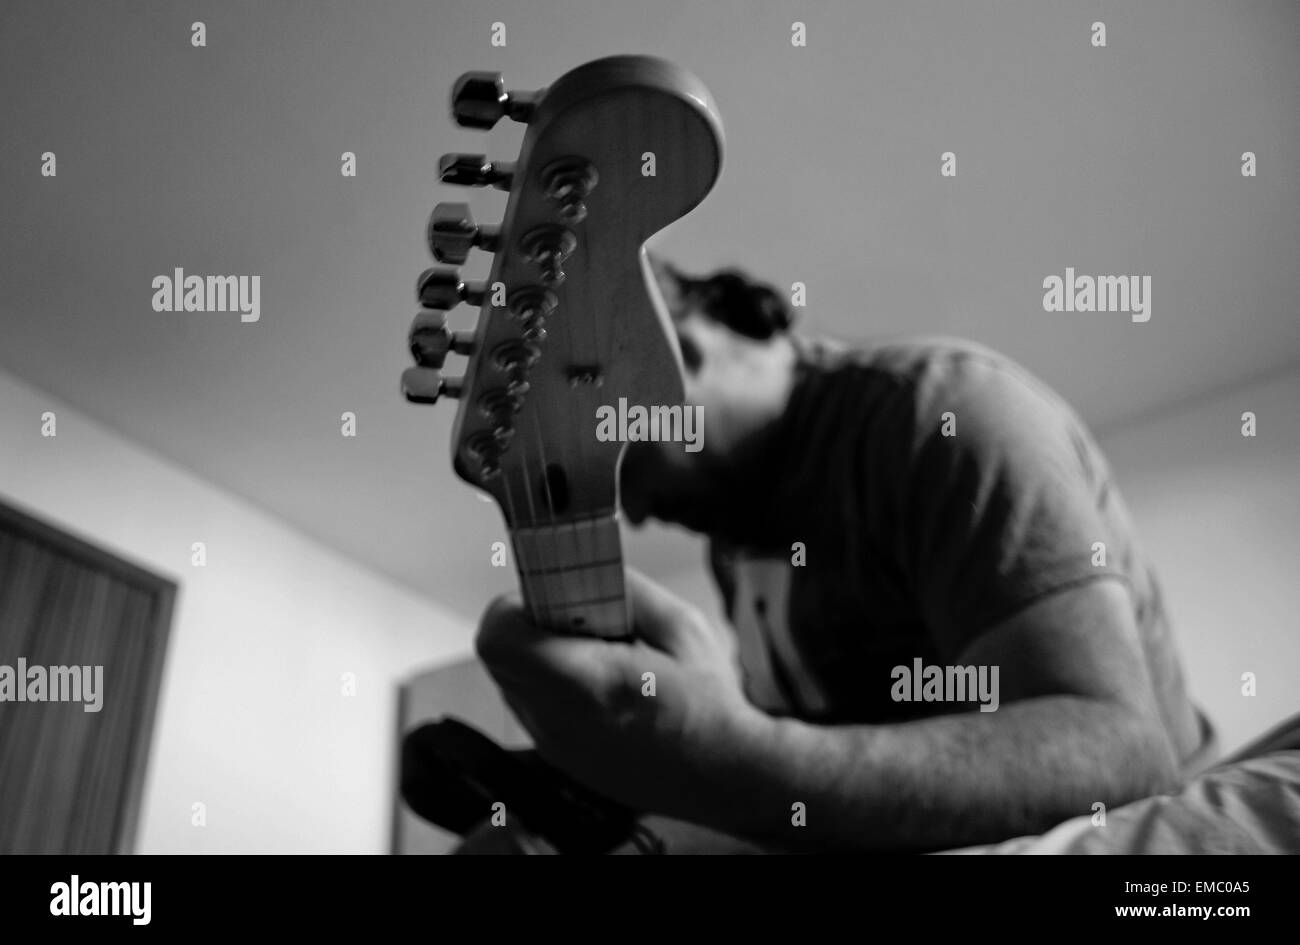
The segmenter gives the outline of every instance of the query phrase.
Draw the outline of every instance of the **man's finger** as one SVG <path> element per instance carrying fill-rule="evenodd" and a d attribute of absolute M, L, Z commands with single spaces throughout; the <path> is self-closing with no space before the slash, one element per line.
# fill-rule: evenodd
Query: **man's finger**
<path fill-rule="evenodd" d="M 486 664 L 491 665 L 501 659 L 510 655 L 520 636 L 531 629 L 518 595 L 497 596 L 490 602 L 480 620 L 474 643 L 477 655 Z"/>
<path fill-rule="evenodd" d="M 673 655 L 682 655 L 689 646 L 691 623 L 700 617 L 695 609 L 668 590 L 637 571 L 628 568 L 626 575 L 626 583 L 634 627 L 637 635 L 652 647 Z"/>
<path fill-rule="evenodd" d="M 481 621 L 475 643 L 477 654 L 495 678 L 514 680 L 525 686 L 562 680 L 581 681 L 589 685 L 601 683 L 602 669 L 611 663 L 627 645 L 594 638 L 565 635 L 537 626 L 515 596 L 497 598 L 488 607 Z"/>

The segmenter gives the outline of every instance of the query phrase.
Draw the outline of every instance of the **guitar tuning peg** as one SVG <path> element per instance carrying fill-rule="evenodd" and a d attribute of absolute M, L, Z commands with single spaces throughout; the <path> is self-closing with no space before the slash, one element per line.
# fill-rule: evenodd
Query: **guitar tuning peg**
<path fill-rule="evenodd" d="M 404 397 L 411 403 L 426 404 L 436 403 L 441 397 L 459 398 L 463 388 L 463 378 L 445 378 L 437 368 L 420 366 L 406 369 L 401 376 L 401 386 Z"/>
<path fill-rule="evenodd" d="M 451 96 L 452 116 L 459 126 L 489 131 L 503 116 L 519 122 L 529 122 L 542 95 L 542 90 L 530 92 L 507 92 L 501 73 L 481 71 L 472 71 L 462 74 L 454 83 Z"/>
<path fill-rule="evenodd" d="M 501 455 L 508 447 L 513 435 L 513 429 L 506 426 L 498 426 L 490 432 L 481 430 L 471 435 L 462 448 L 463 453 L 472 461 L 479 464 L 479 475 L 482 480 L 489 481 L 498 477 L 501 473 Z"/>
<path fill-rule="evenodd" d="M 511 397 L 520 397 L 530 391 L 529 372 L 541 358 L 541 351 L 537 344 L 530 341 L 521 341 L 516 339 L 501 343 L 493 350 L 492 359 L 497 369 L 505 375 L 505 390 Z"/>
<path fill-rule="evenodd" d="M 427 241 L 432 254 L 439 262 L 460 265 L 467 261 L 471 248 L 476 247 L 488 252 L 495 252 L 500 244 L 500 226 L 476 225 L 466 203 L 441 202 L 436 205 L 431 215 L 427 230 Z"/>
<path fill-rule="evenodd" d="M 543 169 L 541 180 L 548 196 L 558 204 L 560 217 L 566 224 L 573 225 L 581 222 L 586 218 L 587 208 L 584 202 L 600 180 L 596 167 L 584 158 L 571 156 L 558 159 Z"/>
<path fill-rule="evenodd" d="M 409 348 L 416 363 L 424 367 L 441 368 L 448 353 L 470 354 L 474 346 L 474 337 L 471 332 L 447 330 L 445 312 L 436 309 L 422 308 L 414 318 L 408 337 Z"/>
<path fill-rule="evenodd" d="M 524 235 L 520 243 L 520 247 L 525 257 L 536 263 L 540 268 L 543 283 L 554 287 L 562 284 L 565 278 L 563 263 L 577 249 L 577 241 L 573 232 L 561 226 L 553 224 L 546 224 L 535 228 Z"/>
<path fill-rule="evenodd" d="M 506 191 L 510 189 L 515 171 L 514 162 L 489 162 L 484 154 L 449 153 L 441 156 L 439 163 L 439 180 L 443 183 L 470 186 L 490 186 Z"/>
<path fill-rule="evenodd" d="M 463 302 L 475 306 L 481 306 L 486 296 L 486 285 L 482 281 L 466 282 L 461 280 L 459 272 L 455 268 L 439 267 L 432 267 L 423 271 L 417 281 L 417 300 L 425 308 L 444 310 L 450 309 Z"/>

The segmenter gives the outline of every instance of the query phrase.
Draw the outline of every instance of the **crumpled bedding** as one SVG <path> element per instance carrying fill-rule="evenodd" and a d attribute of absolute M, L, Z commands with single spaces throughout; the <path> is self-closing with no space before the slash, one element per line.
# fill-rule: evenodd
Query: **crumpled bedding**
<path fill-rule="evenodd" d="M 1300 853 L 1300 715 L 1295 715 L 1228 758 L 1191 779 L 1179 793 L 1149 797 L 1105 812 L 1105 824 L 1095 824 L 1092 813 L 1076 817 L 1041 835 L 1021 837 L 994 844 L 944 851 L 959 854 L 1172 854 Z"/>

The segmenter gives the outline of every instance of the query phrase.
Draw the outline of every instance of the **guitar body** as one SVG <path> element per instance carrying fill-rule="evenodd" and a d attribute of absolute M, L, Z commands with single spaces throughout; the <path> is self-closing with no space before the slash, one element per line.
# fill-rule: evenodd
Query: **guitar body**
<path fill-rule="evenodd" d="M 619 526 L 618 471 L 625 444 L 597 438 L 598 409 L 621 404 L 680 409 L 683 405 L 682 363 L 674 332 L 643 247 L 647 239 L 700 204 L 720 175 L 723 139 L 720 121 L 707 89 L 694 76 L 666 61 L 644 56 L 616 56 L 582 65 L 539 92 L 508 92 L 496 73 L 468 72 L 455 83 L 452 114 L 461 126 L 486 129 L 505 116 L 529 125 L 516 162 L 494 162 L 475 154 L 446 154 L 439 163 L 442 182 L 509 190 L 508 206 L 500 226 L 476 226 L 466 204 L 439 203 L 428 226 L 430 250 L 438 262 L 462 264 L 474 247 L 495 253 L 485 283 L 469 284 L 452 268 L 434 267 L 420 275 L 410 348 L 417 365 L 403 373 L 403 392 L 415 403 L 459 399 L 451 446 L 452 466 L 462 480 L 494 497 L 509 529 L 522 592 L 534 624 L 557 632 L 619 639 L 631 636 Z M 512 769 L 508 756 L 458 755 L 464 744 L 425 731 L 423 757 L 439 761 L 427 770 L 445 772 L 462 758 L 473 768 L 454 794 L 470 806 L 487 771 L 498 786 L 511 769 L 534 778 L 548 796 L 580 798 L 589 822 L 608 828 L 630 814 L 554 779 L 536 780 L 537 768 Z M 463 302 L 481 308 L 473 333 L 448 331 L 445 312 Z M 448 354 L 467 357 L 462 377 L 442 374 Z M 407 799 L 428 818 L 438 805 L 426 794 L 414 800 Z M 551 839 L 576 833 L 531 822 L 528 826 Z M 552 813 L 561 802 L 538 807 Z"/>

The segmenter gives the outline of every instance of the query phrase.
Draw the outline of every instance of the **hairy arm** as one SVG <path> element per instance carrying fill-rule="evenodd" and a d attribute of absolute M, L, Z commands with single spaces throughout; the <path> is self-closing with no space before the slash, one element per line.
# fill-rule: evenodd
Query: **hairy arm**
<path fill-rule="evenodd" d="M 790 848 L 928 849 L 966 845 L 1042 831 L 1071 816 L 1088 813 L 1098 800 L 1108 807 L 1170 789 L 1175 784 L 1175 758 L 1155 705 L 1124 583 L 1096 579 L 1052 594 L 982 634 L 954 661 L 958 664 L 1000 666 L 1000 707 L 991 713 L 967 712 L 898 724 L 822 727 L 790 719 L 753 718 L 740 728 L 736 753 L 726 760 L 723 783 L 744 785 L 744 792 L 702 790 L 681 814 L 735 832 Z M 806 805 L 806 827 L 792 826 L 792 804 Z"/>

